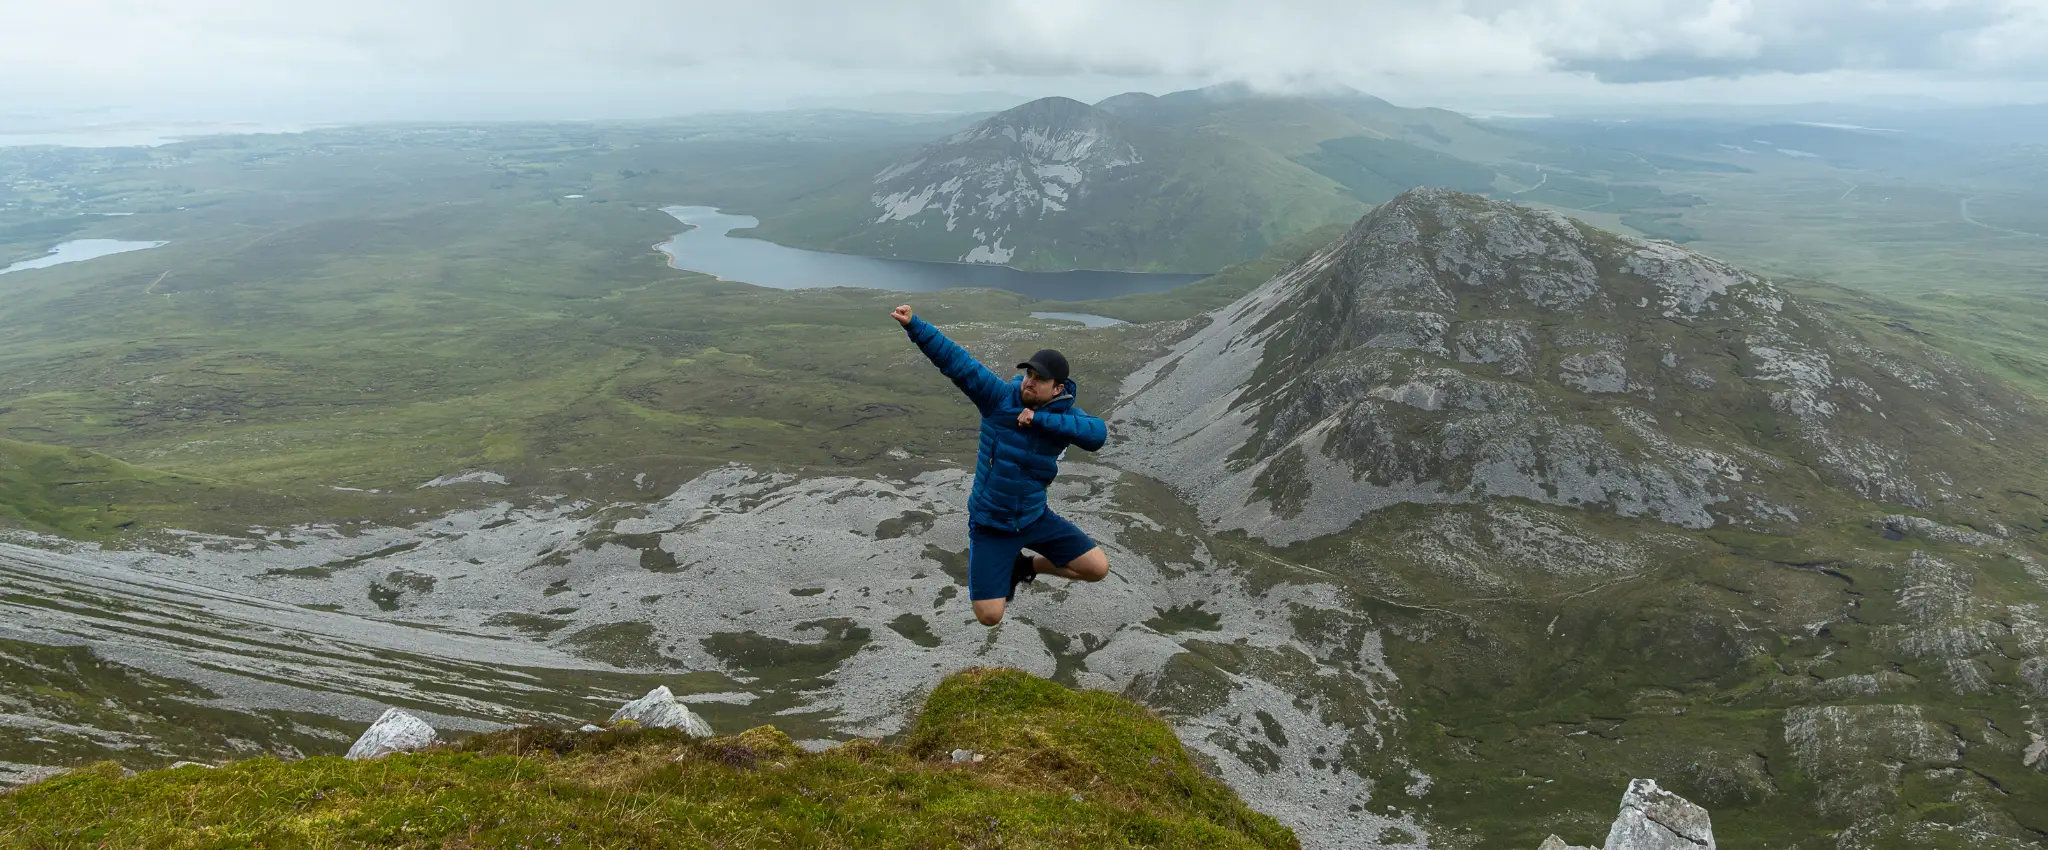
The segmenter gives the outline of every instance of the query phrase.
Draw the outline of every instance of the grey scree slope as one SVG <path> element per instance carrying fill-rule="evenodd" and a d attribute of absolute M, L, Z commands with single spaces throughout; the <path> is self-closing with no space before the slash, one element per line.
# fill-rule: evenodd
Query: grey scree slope
<path fill-rule="evenodd" d="M 579 655 L 573 636 L 590 627 L 645 622 L 666 670 L 726 671 L 731 691 L 679 697 L 696 707 L 726 705 L 747 723 L 807 720 L 837 738 L 894 733 L 928 690 L 954 669 L 1005 664 L 1049 676 L 1071 663 L 1078 685 L 1137 695 L 1164 710 L 1189 747 L 1208 756 L 1249 801 L 1295 828 L 1309 848 L 1372 847 L 1389 826 L 1423 835 L 1412 816 L 1349 810 L 1381 797 L 1400 806 L 1402 788 L 1373 791 L 1364 778 L 1317 755 L 1378 747 L 1396 683 L 1380 654 L 1380 631 L 1335 588 L 1307 577 L 1254 592 L 1243 577 L 1218 566 L 1199 530 L 1162 523 L 1133 501 L 1123 472 L 1069 461 L 1052 502 L 1108 549 L 1116 571 L 1104 582 L 1073 588 L 1047 581 L 1025 589 L 1001 629 L 974 624 L 961 587 L 944 562 L 964 554 L 967 471 L 946 469 L 904 480 L 771 474 L 737 466 L 712 471 L 653 504 L 600 507 L 577 502 L 522 510 L 505 505 L 459 512 L 409 528 L 273 530 L 266 545 L 193 536 L 189 551 L 176 555 L 77 548 L 70 554 L 0 543 L 0 575 L 8 590 L 48 598 L 81 590 L 145 603 L 166 613 L 101 622 L 33 605 L 0 604 L 0 637 L 87 644 L 105 656 L 154 673 L 205 683 L 227 705 L 336 713 L 367 725 L 399 694 L 437 710 L 415 712 L 442 730 L 537 722 L 576 727 L 640 693 L 590 692 L 585 716 L 547 716 L 522 707 L 522 693 L 553 686 L 538 669 L 620 669 Z M 809 646 L 834 619 L 867 631 L 867 641 L 818 680 L 779 681 L 774 670 L 738 667 L 705 648 L 709 635 L 744 632 Z M 1207 667 L 1192 695 L 1183 676 L 1193 640 L 1231 647 L 1249 661 L 1236 671 Z M 1199 605 L 1217 621 L 1167 635 L 1145 624 L 1161 611 Z M 555 612 L 565 624 L 542 640 L 494 618 L 505 612 Z M 651 572 L 620 535 L 652 535 L 678 565 L 674 572 Z M 1313 636 L 1299 635 L 1290 620 L 1316 611 L 1334 625 Z M 915 642 L 890 627 L 908 614 L 925 623 L 930 639 Z M 746 715 L 746 706 L 795 694 L 794 704 L 771 716 Z M 373 585 L 405 588 L 389 612 L 368 599 Z M 452 677 L 481 684 L 456 696 L 423 686 Z M 215 631 L 217 639 L 189 641 L 193 624 Z M 354 558 L 362 560 L 322 577 L 317 568 Z M 1124 542 L 1135 533 L 1153 543 L 1142 548 Z"/>

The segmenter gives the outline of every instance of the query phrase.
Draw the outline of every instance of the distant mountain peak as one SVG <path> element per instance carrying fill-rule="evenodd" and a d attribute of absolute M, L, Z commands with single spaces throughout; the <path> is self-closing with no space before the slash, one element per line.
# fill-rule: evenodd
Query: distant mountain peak
<path fill-rule="evenodd" d="M 1212 102 L 1224 102 L 1261 97 L 1261 92 L 1246 81 L 1230 81 L 1194 89 L 1170 93 L 1164 97 L 1170 99 L 1197 99 Z"/>
<path fill-rule="evenodd" d="M 1091 122 L 1103 120 L 1106 115 L 1087 103 L 1061 96 L 1050 96 L 1026 102 L 985 119 L 981 124 L 1040 125 L 1054 125 L 1078 122 Z"/>
<path fill-rule="evenodd" d="M 1159 100 L 1158 96 L 1143 92 L 1127 92 L 1103 99 L 1095 104 L 1096 108 L 1115 113 L 1127 110 L 1144 109 L 1154 105 Z"/>
<path fill-rule="evenodd" d="M 1088 159 L 1096 144 L 1118 134 L 1117 119 L 1110 113 L 1079 101 L 1062 97 L 1048 97 L 1026 103 L 983 120 L 926 149 L 919 158 L 929 159 L 929 154 L 953 147 L 1001 138 L 1016 142 L 1024 147 L 1023 153 L 1035 160 L 1068 163 Z M 884 178 L 878 173 L 877 182 Z"/>
<path fill-rule="evenodd" d="M 957 260 L 972 263 L 1008 263 L 1017 251 L 1011 233 L 1022 224 L 1060 215 L 1103 183 L 1116 180 L 1119 170 L 1145 160 L 1113 114 L 1067 97 L 1047 97 L 1018 106 L 977 123 L 875 174 L 871 201 L 878 214 L 873 223 L 907 222 L 971 233 L 975 244 Z"/>
<path fill-rule="evenodd" d="M 1065 97 L 1041 98 L 993 115 L 886 161 L 861 160 L 859 172 L 834 175 L 829 189 L 763 221 L 756 234 L 786 244 L 868 255 L 936 261 L 998 263 L 1031 270 L 1100 269 L 1205 273 L 1252 259 L 1286 238 L 1355 217 L 1366 208 L 1415 185 L 1439 185 L 1484 192 L 1502 176 L 1492 165 L 1529 144 L 1448 113 L 1399 108 L 1354 91 L 1269 91 L 1237 83 L 1163 95 L 1126 91 L 1091 106 Z"/>

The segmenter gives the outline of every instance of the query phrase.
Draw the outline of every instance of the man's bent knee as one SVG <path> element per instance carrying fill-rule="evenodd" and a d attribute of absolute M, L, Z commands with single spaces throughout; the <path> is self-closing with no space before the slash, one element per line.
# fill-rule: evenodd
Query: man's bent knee
<path fill-rule="evenodd" d="M 1065 567 L 1072 572 L 1077 579 L 1093 582 L 1106 578 L 1109 570 L 1109 564 L 1105 553 L 1099 547 L 1091 550 Z"/>
<path fill-rule="evenodd" d="M 982 625 L 992 627 L 998 624 L 1004 616 L 1006 605 L 1005 600 L 999 599 L 977 600 L 972 603 L 973 610 L 976 618 Z"/>

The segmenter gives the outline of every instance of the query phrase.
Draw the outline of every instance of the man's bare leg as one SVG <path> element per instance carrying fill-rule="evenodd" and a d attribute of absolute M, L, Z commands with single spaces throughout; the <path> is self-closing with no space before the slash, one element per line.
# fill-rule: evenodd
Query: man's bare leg
<path fill-rule="evenodd" d="M 1092 582 L 1099 581 L 1107 576 L 1110 566 L 1105 552 L 1098 546 L 1070 562 L 1064 567 L 1055 566 L 1045 556 L 1034 554 L 1034 567 L 1037 574 L 1052 575 L 1072 580 Z"/>
<path fill-rule="evenodd" d="M 976 618 L 982 625 L 992 627 L 998 624 L 1004 615 L 1006 606 L 1006 600 L 1001 598 L 974 600 L 972 606 Z"/>
<path fill-rule="evenodd" d="M 1063 567 L 1054 566 L 1046 557 L 1034 554 L 1034 566 L 1036 573 L 1056 576 L 1072 580 L 1092 582 L 1099 581 L 1106 577 L 1109 567 L 1106 555 L 1100 547 L 1096 547 Z M 973 600 L 972 606 L 976 619 L 985 626 L 993 627 L 1001 621 L 1005 613 L 1007 599 Z"/>

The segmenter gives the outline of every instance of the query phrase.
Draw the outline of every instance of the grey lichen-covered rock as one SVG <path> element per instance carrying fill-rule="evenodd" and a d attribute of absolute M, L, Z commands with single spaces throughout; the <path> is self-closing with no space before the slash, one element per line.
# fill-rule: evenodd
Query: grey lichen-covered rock
<path fill-rule="evenodd" d="M 436 743 L 436 733 L 430 725 L 409 713 L 393 707 L 384 712 L 374 724 L 361 735 L 344 757 L 351 760 L 373 759 L 394 753 L 419 751 Z"/>
<path fill-rule="evenodd" d="M 2037 711 L 2031 719 L 2031 725 L 2027 732 L 2030 741 L 2021 755 L 2022 765 L 2048 773 L 2048 718 Z"/>
<path fill-rule="evenodd" d="M 1801 771 L 1819 784 L 1816 807 L 1819 814 L 1869 816 L 1887 810 L 1897 797 L 1901 776 L 1910 768 L 1944 767 L 1957 764 L 1962 756 L 1961 742 L 1949 728 L 1928 719 L 1919 706 L 1910 705 L 1801 706 L 1785 712 L 1785 738 Z"/>
<path fill-rule="evenodd" d="M 1980 693 L 1991 689 L 1976 656 L 1997 650 L 1992 635 L 2000 628 L 1981 615 L 1973 591 L 1976 571 L 1920 551 L 1912 552 L 1900 573 L 1905 580 L 1897 593 L 1899 606 L 1906 615 L 1906 623 L 1885 628 L 1882 633 L 1902 654 L 1928 662 L 1943 671 L 1951 689 L 1960 694 Z"/>
<path fill-rule="evenodd" d="M 1457 359 L 1463 363 L 1492 365 L 1504 375 L 1528 374 L 1534 363 L 1537 355 L 1528 323 L 1509 320 L 1474 320 L 1460 323 L 1453 342 Z"/>
<path fill-rule="evenodd" d="M 710 738 L 715 734 L 709 724 L 676 699 L 668 687 L 660 685 L 640 699 L 625 704 L 611 716 L 610 722 L 632 721 L 644 728 L 672 728 L 679 729 L 695 737 Z"/>
<path fill-rule="evenodd" d="M 1674 794 L 1659 788 L 1654 780 L 1634 779 L 1624 794 L 1620 813 L 1612 825 L 1603 850 L 1716 850 L 1710 816 L 1706 810 Z"/>
<path fill-rule="evenodd" d="M 2018 672 L 2022 682 L 2026 684 L 2034 696 L 2048 697 L 2048 656 L 2041 656 L 2026 659 L 2021 663 Z"/>
<path fill-rule="evenodd" d="M 1581 846 L 1568 844 L 1561 838 L 1555 835 L 1550 835 L 1536 850 L 1593 850 Z"/>
<path fill-rule="evenodd" d="M 1600 352 L 1589 354 L 1573 354 L 1565 356 L 1560 362 L 1560 380 L 1587 393 L 1626 393 L 1630 387 L 1626 368 L 1620 357 L 1612 353 Z"/>

